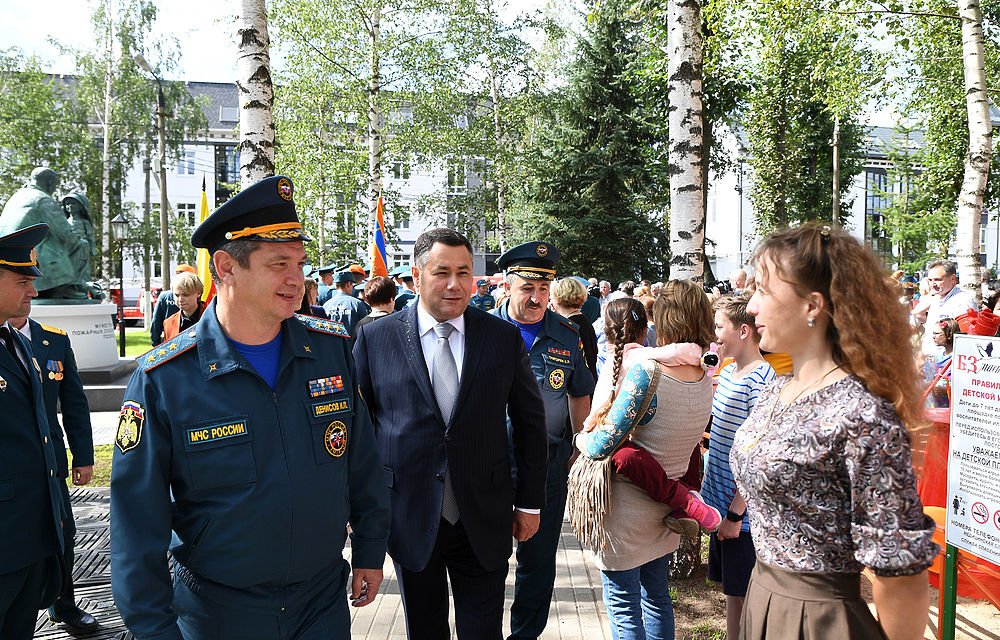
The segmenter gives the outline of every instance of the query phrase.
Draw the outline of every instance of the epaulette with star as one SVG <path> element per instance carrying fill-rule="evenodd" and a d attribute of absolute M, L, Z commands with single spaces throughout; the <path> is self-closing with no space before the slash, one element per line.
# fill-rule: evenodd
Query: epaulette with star
<path fill-rule="evenodd" d="M 168 361 L 197 345 L 196 330 L 190 329 L 148 351 L 137 358 L 137 365 L 144 371 L 148 371 Z"/>
<path fill-rule="evenodd" d="M 68 335 L 66 331 L 62 329 L 55 327 L 43 324 L 38 324 L 42 329 L 48 332 L 64 336 Z"/>
<path fill-rule="evenodd" d="M 299 320 L 308 329 L 319 332 L 346 338 L 351 338 L 350 334 L 346 329 L 342 323 L 335 321 L 299 314 L 295 314 L 295 318 Z"/>
<path fill-rule="evenodd" d="M 560 319 L 559 322 L 564 326 L 570 329 L 575 333 L 579 333 L 579 329 L 577 325 L 573 322 L 567 319 Z"/>

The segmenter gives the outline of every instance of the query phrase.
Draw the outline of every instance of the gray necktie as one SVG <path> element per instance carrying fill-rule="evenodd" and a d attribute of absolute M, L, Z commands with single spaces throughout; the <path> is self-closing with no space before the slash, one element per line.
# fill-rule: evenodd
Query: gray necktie
<path fill-rule="evenodd" d="M 446 425 L 450 422 L 459 388 L 457 367 L 453 356 L 448 337 L 455 328 L 449 323 L 438 323 L 434 328 L 437 339 L 433 363 L 433 378 L 432 382 L 436 401 Z M 443 499 L 441 515 L 451 524 L 455 524 L 460 517 L 456 500 L 453 492 L 450 474 L 450 467 L 445 472 Z"/>

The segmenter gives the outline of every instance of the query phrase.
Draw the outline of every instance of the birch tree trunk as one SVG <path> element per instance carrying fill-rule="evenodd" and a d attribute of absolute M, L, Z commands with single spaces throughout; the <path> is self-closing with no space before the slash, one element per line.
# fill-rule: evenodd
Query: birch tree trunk
<path fill-rule="evenodd" d="M 957 211 L 957 226 L 956 253 L 961 286 L 975 295 L 977 300 L 981 298 L 980 243 L 980 222 L 984 195 L 987 184 L 992 148 L 992 134 L 984 66 L 984 49 L 981 8 L 979 0 L 958 0 L 958 8 L 961 21 L 963 60 L 969 132 L 969 147 L 964 164 L 964 176 Z"/>
<path fill-rule="evenodd" d="M 379 99 L 381 79 L 380 71 L 379 36 L 381 8 L 377 6 L 372 13 L 369 34 L 371 48 L 370 53 L 370 76 L 368 90 L 368 109 L 367 116 L 369 153 L 368 154 L 368 195 L 369 213 L 366 226 L 365 251 L 370 251 L 370 241 L 375 224 L 378 197 L 381 190 L 381 152 L 382 120 Z"/>
<path fill-rule="evenodd" d="M 670 177 L 670 277 L 679 279 L 704 277 L 704 260 L 705 210 L 703 196 L 702 129 L 702 43 L 700 9 L 701 0 L 668 0 L 668 71 L 669 129 L 668 169 Z"/>
<path fill-rule="evenodd" d="M 238 75 L 237 86 L 239 94 L 240 118 L 239 128 L 240 134 L 240 187 L 244 189 L 264 178 L 275 175 L 274 155 L 273 86 L 269 58 L 269 43 L 265 0 L 241 0 L 241 11 L 238 30 L 239 48 L 237 65 Z"/>
<path fill-rule="evenodd" d="M 101 232 L 101 266 L 100 281 L 110 297 L 109 276 L 112 272 L 111 265 L 110 208 L 112 200 L 112 189 L 110 176 L 111 156 L 112 82 L 113 46 L 114 39 L 113 22 L 109 20 L 106 33 L 106 46 L 104 71 L 105 75 L 104 108 L 102 128 L 103 137 L 102 156 L 102 193 L 103 205 L 100 210 L 99 221 Z"/>

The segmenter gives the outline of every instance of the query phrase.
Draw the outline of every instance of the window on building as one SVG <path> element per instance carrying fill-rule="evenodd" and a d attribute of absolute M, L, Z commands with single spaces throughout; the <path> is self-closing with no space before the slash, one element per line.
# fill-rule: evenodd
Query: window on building
<path fill-rule="evenodd" d="M 884 266 L 889 266 L 892 261 L 892 248 L 888 231 L 885 226 L 884 212 L 891 204 L 889 194 L 890 189 L 885 169 L 868 169 L 866 173 L 865 218 L 865 240 L 868 245 L 880 258 Z"/>
<path fill-rule="evenodd" d="M 398 267 L 401 266 L 411 266 L 411 255 L 407 253 L 392 253 L 390 257 L 394 265 Z"/>
<path fill-rule="evenodd" d="M 239 118 L 239 111 L 238 107 L 234 107 L 220 106 L 220 114 L 219 118 L 220 122 L 238 122 Z"/>
<path fill-rule="evenodd" d="M 468 191 L 467 188 L 467 180 L 465 163 L 461 161 L 457 162 L 449 162 L 448 167 L 447 183 L 448 189 L 448 195 L 466 195 Z"/>
<path fill-rule="evenodd" d="M 985 254 L 987 250 L 986 245 L 986 235 L 987 227 L 989 223 L 989 214 L 981 214 L 980 227 L 980 248 L 979 250 L 980 254 Z"/>
<path fill-rule="evenodd" d="M 180 175 L 195 175 L 195 151 L 185 151 L 181 153 L 178 164 L 178 169 L 177 173 Z"/>
<path fill-rule="evenodd" d="M 186 221 L 189 225 L 194 225 L 197 220 L 197 209 L 195 203 L 179 203 L 176 205 L 178 216 Z"/>

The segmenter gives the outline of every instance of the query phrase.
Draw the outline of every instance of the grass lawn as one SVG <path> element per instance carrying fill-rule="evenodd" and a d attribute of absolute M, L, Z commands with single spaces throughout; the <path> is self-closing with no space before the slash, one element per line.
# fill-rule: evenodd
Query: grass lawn
<path fill-rule="evenodd" d="M 131 330 L 127 328 L 125 335 L 126 356 L 135 357 L 143 354 L 151 348 L 149 330 Z M 115 335 L 117 347 L 119 334 L 116 329 Z"/>
<path fill-rule="evenodd" d="M 94 447 L 94 461 L 95 459 L 93 478 L 91 482 L 88 486 L 97 487 L 108 487 L 110 482 L 112 457 L 114 445 L 110 444 L 98 445 Z M 69 458 L 69 468 L 72 469 L 72 454 L 67 447 L 67 454 Z M 70 476 L 67 481 L 69 488 L 73 488 L 72 479 Z"/>

